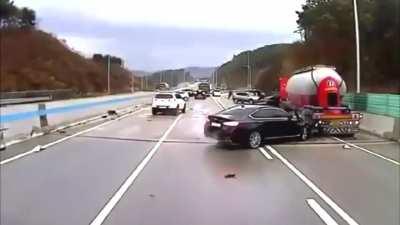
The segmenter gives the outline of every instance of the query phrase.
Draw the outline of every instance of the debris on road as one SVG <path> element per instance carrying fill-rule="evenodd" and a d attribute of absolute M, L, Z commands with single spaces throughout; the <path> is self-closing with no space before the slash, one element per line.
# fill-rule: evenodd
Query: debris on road
<path fill-rule="evenodd" d="M 117 110 L 109 110 L 108 109 L 107 114 L 111 116 L 115 116 L 119 114 L 115 111 Z"/>
<path fill-rule="evenodd" d="M 351 147 L 349 145 L 345 144 L 341 147 L 344 149 L 351 149 Z"/>
<path fill-rule="evenodd" d="M 223 177 L 227 178 L 225 179 L 236 178 L 236 174 L 230 173 L 232 174 L 227 174 Z"/>
<path fill-rule="evenodd" d="M 154 198 L 156 196 L 153 194 L 149 194 L 149 197 Z"/>
<path fill-rule="evenodd" d="M 60 134 L 65 134 L 67 132 L 64 130 L 58 130 L 56 131 Z"/>

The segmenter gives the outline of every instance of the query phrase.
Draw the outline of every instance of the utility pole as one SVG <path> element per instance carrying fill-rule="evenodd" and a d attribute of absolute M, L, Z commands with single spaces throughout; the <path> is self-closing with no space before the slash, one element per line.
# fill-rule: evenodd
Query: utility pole
<path fill-rule="evenodd" d="M 248 86 L 251 90 L 252 86 L 252 79 L 251 74 L 250 59 L 250 51 L 248 51 L 247 58 L 247 62 L 248 78 Z"/>
<path fill-rule="evenodd" d="M 107 89 L 109 95 L 110 93 L 110 55 L 108 55 L 107 64 Z"/>
<path fill-rule="evenodd" d="M 354 16 L 355 26 L 356 44 L 356 50 L 357 76 L 356 80 L 357 84 L 357 93 L 360 93 L 360 53 L 359 36 L 359 32 L 358 15 L 357 4 L 357 0 L 353 0 Z"/>
<path fill-rule="evenodd" d="M 218 85 L 218 72 L 219 68 L 218 66 L 215 72 L 215 78 L 216 88 Z"/>
<path fill-rule="evenodd" d="M 133 85 L 132 83 L 133 88 L 133 92 L 135 92 L 135 78 L 133 73 L 132 77 L 132 81 Z"/>

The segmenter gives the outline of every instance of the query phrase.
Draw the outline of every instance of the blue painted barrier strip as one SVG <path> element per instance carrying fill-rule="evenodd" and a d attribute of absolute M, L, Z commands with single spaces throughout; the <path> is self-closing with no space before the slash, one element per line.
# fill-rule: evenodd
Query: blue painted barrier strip
<path fill-rule="evenodd" d="M 47 114 L 47 115 L 54 114 L 63 113 L 72 111 L 81 110 L 92 107 L 97 106 L 103 105 L 112 104 L 123 102 L 135 99 L 145 98 L 149 96 L 136 96 L 134 97 L 129 97 L 117 99 L 113 99 L 109 100 L 96 102 L 80 103 L 66 106 L 50 108 L 45 110 L 36 110 L 16 113 L 1 115 L 0 114 L 0 119 L 1 123 L 23 120 Z"/>

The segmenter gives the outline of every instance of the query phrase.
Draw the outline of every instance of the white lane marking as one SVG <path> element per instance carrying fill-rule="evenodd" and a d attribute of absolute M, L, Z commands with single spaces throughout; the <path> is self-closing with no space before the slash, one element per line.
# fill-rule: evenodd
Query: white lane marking
<path fill-rule="evenodd" d="M 308 204 L 314 211 L 324 222 L 325 224 L 330 225 L 338 225 L 338 224 L 323 208 L 313 199 L 306 199 L 306 200 Z"/>
<path fill-rule="evenodd" d="M 107 202 L 100 212 L 96 217 L 90 224 L 91 225 L 101 225 L 109 214 L 125 193 L 133 183 L 137 177 L 140 173 L 145 167 L 152 158 L 159 148 L 164 141 L 182 116 L 182 114 L 180 114 L 171 125 L 156 144 L 150 151 L 143 160 L 137 167 L 129 176 L 118 190 L 112 197 L 109 202 Z"/>
<path fill-rule="evenodd" d="M 57 144 L 65 141 L 72 138 L 91 131 L 96 129 L 107 125 L 113 122 L 118 121 L 116 120 L 111 120 L 106 122 L 90 128 L 65 137 L 57 140 L 55 141 L 42 146 L 41 145 L 39 150 L 42 150 Z M 21 154 L 19 154 L 8 159 L 1 161 L 0 164 L 1 165 L 12 162 L 13 161 L 39 151 L 37 149 L 38 145 L 31 150 Z M 127 114 L 120 117 L 117 119 L 122 119 L 128 116 L 130 116 L 142 111 L 146 109 L 141 109 L 131 113 Z"/>
<path fill-rule="evenodd" d="M 342 209 L 329 197 L 319 188 L 301 172 L 293 165 L 286 159 L 273 148 L 269 145 L 269 150 L 280 160 L 297 176 L 310 188 L 319 196 L 335 211 L 350 225 L 357 225 L 359 224 Z"/>
<path fill-rule="evenodd" d="M 38 152 L 42 149 L 42 146 L 38 145 L 36 146 L 31 150 L 21 154 L 15 156 L 7 159 L 0 162 L 0 165 L 2 165 L 18 159 L 26 156 L 33 153 Z"/>
<path fill-rule="evenodd" d="M 271 155 L 267 152 L 266 152 L 264 148 L 260 147 L 258 148 L 261 153 L 269 160 L 272 160 L 273 159 Z"/>
<path fill-rule="evenodd" d="M 400 164 L 400 162 L 398 162 L 392 159 L 386 157 L 374 152 L 364 148 L 351 143 L 345 141 L 336 137 L 331 137 L 334 139 L 348 145 L 349 146 L 356 148 L 365 152 L 373 155 L 377 157 L 385 160 L 399 166 Z"/>
<path fill-rule="evenodd" d="M 222 109 L 226 109 L 225 108 L 221 101 L 218 99 L 218 101 L 213 97 L 211 97 L 216 104 Z"/>

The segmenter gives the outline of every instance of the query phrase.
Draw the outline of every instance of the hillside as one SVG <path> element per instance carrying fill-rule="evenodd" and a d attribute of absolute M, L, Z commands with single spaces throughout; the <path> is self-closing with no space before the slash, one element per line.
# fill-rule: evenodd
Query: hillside
<path fill-rule="evenodd" d="M 187 71 L 190 72 L 190 75 L 195 78 L 207 78 L 211 76 L 215 69 L 215 67 L 196 67 L 192 66 L 194 67 L 188 67 L 184 68 L 186 72 Z"/>
<path fill-rule="evenodd" d="M 303 41 L 289 44 L 268 45 L 258 49 L 250 51 L 250 62 L 253 74 L 253 83 L 255 87 L 267 90 L 278 88 L 278 76 L 290 74 L 294 70 L 306 66 L 316 64 L 323 64 L 335 66 L 346 82 L 349 90 L 353 92 L 356 90 L 356 61 L 353 6 L 351 1 L 314 0 L 306 2 L 301 11 L 297 12 L 298 16 L 298 31 Z M 361 92 L 400 93 L 400 81 L 398 73 L 400 69 L 400 51 L 398 51 L 400 42 L 400 35 L 398 15 L 399 2 L 395 0 L 380 1 L 376 0 L 359 0 L 359 14 L 360 46 Z M 226 83 L 229 88 L 246 87 L 247 75 L 247 55 L 249 51 L 245 51 L 236 56 L 231 60 L 220 66 L 219 73 L 219 83 Z"/>
<path fill-rule="evenodd" d="M 95 93 L 104 92 L 107 88 L 107 73 L 106 65 L 85 58 L 79 54 L 70 50 L 64 42 L 45 32 L 31 28 L 10 28 L 0 30 L 1 40 L 1 85 L 0 87 L 2 92 L 11 91 L 36 90 L 47 89 L 73 89 L 81 93 Z M 113 93 L 122 92 L 126 92 L 130 90 L 130 77 L 131 73 L 118 65 L 112 65 L 111 75 L 111 89 Z"/>

